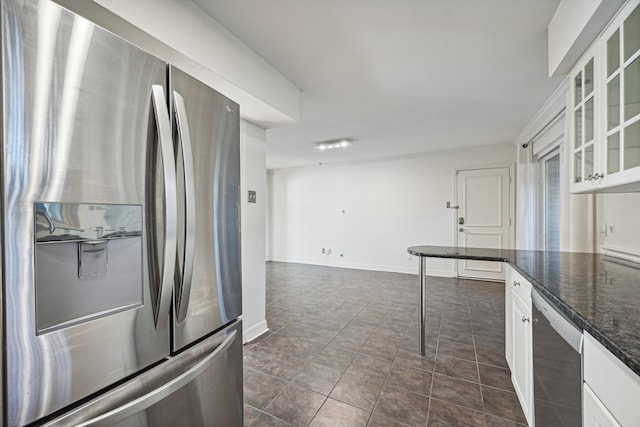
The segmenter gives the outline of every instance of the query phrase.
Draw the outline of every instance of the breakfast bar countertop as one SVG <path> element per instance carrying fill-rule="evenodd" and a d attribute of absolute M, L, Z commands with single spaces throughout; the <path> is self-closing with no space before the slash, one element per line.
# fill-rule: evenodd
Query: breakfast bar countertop
<path fill-rule="evenodd" d="M 439 246 L 414 246 L 407 249 L 410 254 L 426 258 L 468 259 L 505 262 L 512 266 L 530 282 L 538 292 L 544 296 L 579 328 L 588 332 L 635 373 L 640 376 L 640 302 L 640 264 L 630 262 L 594 253 L 560 252 L 521 250 L 504 250 L 484 248 L 462 248 Z"/>

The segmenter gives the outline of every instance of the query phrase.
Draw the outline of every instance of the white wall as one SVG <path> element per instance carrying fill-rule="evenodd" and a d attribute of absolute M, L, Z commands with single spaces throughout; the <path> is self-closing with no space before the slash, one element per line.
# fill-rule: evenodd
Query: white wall
<path fill-rule="evenodd" d="M 626 193 L 622 194 L 600 194 L 596 196 L 596 227 L 599 232 L 606 222 L 609 229 L 606 237 L 598 232 L 597 237 L 597 244 L 598 250 L 603 244 L 611 247 L 630 250 L 636 252 L 640 252 L 640 227 L 638 224 L 638 218 L 640 218 L 640 193 Z M 613 226 L 614 228 L 613 233 L 610 228 Z"/>
<path fill-rule="evenodd" d="M 469 149 L 446 151 L 408 158 L 383 161 L 328 165 L 272 170 L 267 177 L 270 190 L 268 255 L 271 260 L 399 272 L 416 273 L 417 261 L 409 256 L 406 251 L 408 246 L 425 244 L 450 246 L 455 244 L 455 211 L 445 207 L 447 201 L 454 201 L 454 169 L 513 165 L 515 161 L 515 149 L 510 143 Z M 428 260 L 429 275 L 454 276 L 454 265 L 451 260 Z M 322 248 L 331 249 L 330 255 L 320 253 Z"/>
<path fill-rule="evenodd" d="M 565 75 L 583 54 L 592 42 L 605 27 L 608 22 L 612 19 L 626 0 L 561 0 L 548 27 L 548 64 L 549 76 Z"/>
<path fill-rule="evenodd" d="M 241 116 L 265 128 L 293 123 L 299 119 L 300 103 L 300 90 L 279 72 L 208 15 L 191 0 L 95 0 L 91 1 L 55 0 L 59 4 L 81 15 L 160 58 L 177 66 L 241 105 Z"/>
<path fill-rule="evenodd" d="M 266 135 L 265 130 L 249 122 L 242 120 L 240 128 L 241 167 L 241 234 L 242 256 L 243 298 L 243 342 L 247 342 L 267 331 L 267 327 L 265 315 L 265 288 L 266 284 L 265 259 L 265 217 L 266 195 L 266 153 L 265 149 Z M 253 190 L 257 192 L 257 203 L 248 203 L 248 190 Z"/>
<path fill-rule="evenodd" d="M 572 252 L 595 252 L 595 246 L 594 225 L 596 222 L 594 201 L 596 197 L 592 194 L 570 194 L 571 171 L 570 160 L 572 155 L 571 142 L 566 140 L 563 145 L 564 151 L 564 155 L 560 166 L 561 180 L 561 223 L 560 250 Z"/>

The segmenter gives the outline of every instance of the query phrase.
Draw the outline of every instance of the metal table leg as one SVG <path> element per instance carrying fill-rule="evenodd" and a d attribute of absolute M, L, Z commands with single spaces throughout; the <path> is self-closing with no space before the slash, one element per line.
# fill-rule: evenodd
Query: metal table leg
<path fill-rule="evenodd" d="M 420 256 L 419 259 L 420 292 L 421 303 L 420 312 L 420 354 L 425 356 L 425 334 L 426 330 L 425 327 L 426 305 L 426 257 Z"/>

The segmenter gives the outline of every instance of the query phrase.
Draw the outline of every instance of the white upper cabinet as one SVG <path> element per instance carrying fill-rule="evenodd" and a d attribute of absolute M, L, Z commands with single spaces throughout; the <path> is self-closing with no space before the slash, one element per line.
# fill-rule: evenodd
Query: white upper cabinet
<path fill-rule="evenodd" d="M 598 57 L 592 54 L 585 57 L 578 65 L 574 74 L 571 79 L 571 98 L 573 102 L 572 121 L 572 133 L 571 144 L 573 152 L 572 159 L 573 168 L 572 172 L 574 191 L 587 191 L 592 188 L 595 175 L 599 178 L 597 159 L 596 128 L 598 124 L 595 119 L 596 108 L 600 108 L 600 94 L 595 85 L 595 75 Z"/>
<path fill-rule="evenodd" d="M 571 192 L 619 192 L 640 190 L 640 0 L 628 2 L 593 46 L 573 69 L 571 75 L 571 98 L 572 112 L 568 115 L 572 125 L 570 134 L 572 175 Z"/>

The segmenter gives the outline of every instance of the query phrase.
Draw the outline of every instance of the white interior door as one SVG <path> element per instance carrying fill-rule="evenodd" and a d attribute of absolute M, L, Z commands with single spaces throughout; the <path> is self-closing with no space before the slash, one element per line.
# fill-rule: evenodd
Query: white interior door
<path fill-rule="evenodd" d="M 468 170 L 457 171 L 458 222 L 456 223 L 459 247 L 483 247 L 501 249 L 509 247 L 510 237 L 510 215 L 509 202 L 510 174 L 508 167 L 499 168 Z M 463 277 L 494 280 L 504 280 L 504 270 L 503 263 L 469 260 L 459 260 L 458 265 L 458 276 Z"/>

